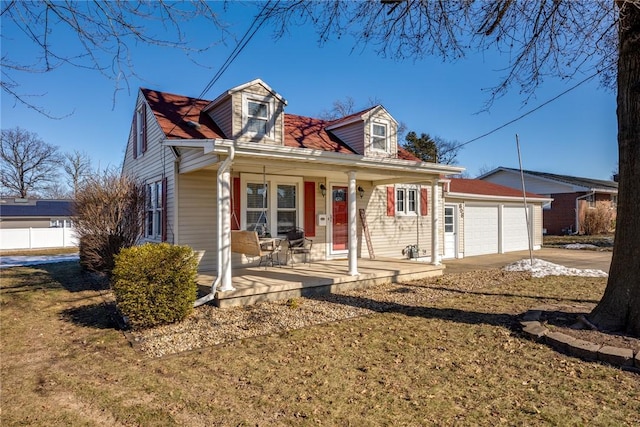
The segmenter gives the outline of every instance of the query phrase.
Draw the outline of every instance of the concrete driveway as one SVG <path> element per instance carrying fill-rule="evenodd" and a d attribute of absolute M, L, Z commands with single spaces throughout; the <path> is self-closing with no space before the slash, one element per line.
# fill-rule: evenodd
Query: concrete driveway
<path fill-rule="evenodd" d="M 550 262 L 568 267 L 583 269 L 595 269 L 602 270 L 608 273 L 613 252 L 609 251 L 577 250 L 553 248 L 543 248 L 533 252 L 533 258 L 541 259 Z M 442 261 L 446 267 L 444 274 L 458 273 L 468 271 L 483 269 L 500 268 L 506 265 L 522 259 L 529 259 L 529 251 L 524 251 L 512 252 L 504 254 L 498 254 L 475 256 L 468 257 L 461 259 L 450 259 Z"/>

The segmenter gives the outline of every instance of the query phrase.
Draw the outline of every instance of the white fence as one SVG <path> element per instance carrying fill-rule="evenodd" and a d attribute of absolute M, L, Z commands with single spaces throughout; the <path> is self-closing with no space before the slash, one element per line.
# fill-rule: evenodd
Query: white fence
<path fill-rule="evenodd" d="M 17 229 L 0 229 L 0 249 L 4 250 L 13 249 L 53 248 L 62 247 L 74 247 L 78 245 L 78 241 L 75 232 L 72 228 L 21 228 Z"/>

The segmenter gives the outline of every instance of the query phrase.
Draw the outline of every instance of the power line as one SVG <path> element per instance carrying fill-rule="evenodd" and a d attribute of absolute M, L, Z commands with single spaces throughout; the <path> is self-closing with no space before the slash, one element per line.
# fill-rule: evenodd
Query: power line
<path fill-rule="evenodd" d="M 266 20 L 269 15 L 264 13 L 272 0 L 268 0 L 259 13 L 254 18 L 251 24 L 235 47 L 213 77 L 207 84 L 198 97 L 201 100 L 219 79 L 246 46 Z M 167 134 L 168 136 L 177 126 L 190 112 L 194 108 L 193 102 L 189 107 L 186 112 L 182 114 L 180 119 L 174 123 L 174 125 Z"/>
<path fill-rule="evenodd" d="M 506 127 L 511 124 L 520 120 L 545 106 L 563 96 L 583 84 L 592 79 L 604 70 L 600 70 L 589 76 L 584 79 L 573 86 L 564 91 L 534 108 L 515 118 L 479 136 L 460 144 L 455 146 L 453 149 L 457 149 L 483 138 L 496 132 Z"/>
<path fill-rule="evenodd" d="M 265 4 L 259 14 L 255 16 L 254 20 L 234 49 L 227 58 L 216 74 L 212 78 L 203 90 L 198 98 L 203 98 L 206 94 L 233 62 L 246 46 L 266 20 L 268 15 L 264 13 L 272 0 L 268 0 Z M 251 32 L 252 28 L 257 24 L 256 28 Z M 260 23 L 256 22 L 261 18 Z"/>

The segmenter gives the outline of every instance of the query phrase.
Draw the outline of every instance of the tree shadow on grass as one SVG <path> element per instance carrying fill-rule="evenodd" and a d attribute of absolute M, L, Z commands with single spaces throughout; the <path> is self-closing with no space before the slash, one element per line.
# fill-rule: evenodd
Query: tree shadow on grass
<path fill-rule="evenodd" d="M 575 303 L 598 303 L 600 300 L 588 299 L 575 299 L 571 298 L 550 296 L 530 294 L 519 294 L 499 292 L 487 292 L 468 290 L 464 290 L 442 286 L 417 285 L 413 284 L 404 284 L 404 286 L 418 287 L 427 289 L 444 291 L 453 293 L 464 294 L 469 294 L 485 296 L 505 297 L 509 297 L 533 299 L 546 301 L 550 299 L 567 301 Z"/>
<path fill-rule="evenodd" d="M 420 306 L 413 306 L 386 301 L 382 301 L 363 297 L 359 297 L 337 294 L 328 294 L 324 295 L 316 295 L 310 297 L 318 300 L 355 307 L 368 309 L 380 313 L 396 313 L 414 317 L 421 317 L 429 319 L 436 319 L 447 320 L 459 323 L 474 324 L 485 324 L 495 326 L 505 327 L 509 329 L 516 330 L 518 324 L 517 319 L 518 315 L 503 313 L 483 313 L 451 308 L 440 308 Z M 392 292 L 398 293 L 407 293 L 412 292 L 407 288 L 401 288 Z"/>
<path fill-rule="evenodd" d="M 107 278 L 98 274 L 88 272 L 82 269 L 78 261 L 70 261 L 47 264 L 41 264 L 33 266 L 7 268 L 0 270 L 3 278 L 3 282 L 13 279 L 19 284 L 15 285 L 9 285 L 3 284 L 2 289 L 2 293 L 6 294 L 26 292 L 31 292 L 37 290 L 45 290 L 64 289 L 70 292 L 95 291 L 105 290 L 109 289 L 109 282 Z"/>

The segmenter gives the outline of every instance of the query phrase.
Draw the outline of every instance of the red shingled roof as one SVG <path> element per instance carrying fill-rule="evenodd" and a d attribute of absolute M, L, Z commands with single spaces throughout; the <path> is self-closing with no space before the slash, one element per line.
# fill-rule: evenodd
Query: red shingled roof
<path fill-rule="evenodd" d="M 223 132 L 207 114 L 201 112 L 211 101 L 147 89 L 141 90 L 167 138 L 174 139 L 211 139 L 226 138 Z M 351 154 L 357 154 L 354 150 L 330 132 L 326 131 L 326 127 L 350 120 L 372 109 L 370 108 L 333 121 L 328 121 L 314 118 L 288 114 L 284 115 L 285 119 L 284 144 L 289 147 L 298 148 L 305 148 Z M 398 158 L 404 160 L 421 161 L 402 147 L 398 146 Z M 201 125 L 197 127 L 188 124 L 190 121 Z"/>
<path fill-rule="evenodd" d="M 297 148 L 305 148 L 344 153 L 356 154 L 351 148 L 333 135 L 325 130 L 326 126 L 332 122 L 328 121 L 295 115 L 285 114 L 285 138 L 284 142 L 285 146 Z"/>
<path fill-rule="evenodd" d="M 221 130 L 207 114 L 201 114 L 201 112 L 210 102 L 210 101 L 146 89 L 141 89 L 146 99 L 163 131 L 168 138 L 177 139 L 211 139 L 226 138 Z M 187 122 L 199 123 L 199 127 L 190 126 Z"/>
<path fill-rule="evenodd" d="M 450 192 L 454 193 L 472 194 L 509 197 L 522 197 L 522 191 L 516 189 L 485 181 L 476 179 L 472 179 L 450 178 Z M 527 192 L 527 197 L 536 198 L 544 198 L 545 196 L 533 193 Z"/>

